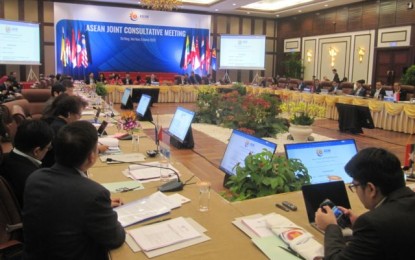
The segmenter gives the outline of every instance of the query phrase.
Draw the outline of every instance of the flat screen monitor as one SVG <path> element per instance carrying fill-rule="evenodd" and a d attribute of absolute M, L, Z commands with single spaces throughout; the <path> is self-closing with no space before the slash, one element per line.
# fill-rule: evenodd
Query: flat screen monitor
<path fill-rule="evenodd" d="M 342 180 L 346 183 L 350 183 L 353 179 L 345 172 L 344 167 L 349 160 L 357 153 L 357 148 L 354 139 L 346 139 L 342 140 L 335 140 L 314 142 L 300 143 L 285 144 L 285 151 L 287 159 L 300 159 L 307 169 L 311 179 L 311 183 L 322 183 L 332 181 L 337 181 Z"/>
<path fill-rule="evenodd" d="M 126 88 L 124 91 L 123 95 L 121 99 L 121 105 L 125 107 L 129 107 L 128 106 L 131 101 L 130 100 L 131 93 L 131 89 L 130 88 Z"/>
<path fill-rule="evenodd" d="M 31 23 L 27 22 L 6 20 L 0 19 L 0 33 L 1 37 L 0 52 L 0 64 L 25 65 L 40 65 L 40 27 L 38 23 Z"/>
<path fill-rule="evenodd" d="M 273 155 L 277 147 L 277 144 L 268 141 L 248 134 L 242 132 L 237 130 L 233 130 L 221 162 L 219 168 L 223 171 L 228 175 L 236 175 L 236 170 L 235 166 L 238 164 L 242 167 L 244 166 L 245 158 L 250 154 L 256 154 L 262 152 L 264 149 L 270 151 Z"/>
<path fill-rule="evenodd" d="M 178 107 L 171 121 L 168 131 L 171 137 L 169 142 L 174 146 L 178 148 L 193 148 L 194 145 L 192 132 L 191 129 L 191 124 L 195 115 L 195 112 L 189 110 L 182 107 Z"/>
<path fill-rule="evenodd" d="M 140 121 L 148 121 L 152 122 L 153 120 L 151 113 L 151 111 L 149 108 L 151 101 L 151 96 L 150 96 L 146 94 L 142 94 L 137 106 L 136 112 L 138 116 Z"/>

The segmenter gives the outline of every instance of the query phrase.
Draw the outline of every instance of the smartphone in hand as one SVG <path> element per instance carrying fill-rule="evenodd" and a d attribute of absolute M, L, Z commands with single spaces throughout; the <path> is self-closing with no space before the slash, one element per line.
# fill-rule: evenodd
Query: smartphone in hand
<path fill-rule="evenodd" d="M 320 204 L 320 208 L 325 212 L 324 206 L 329 206 L 333 212 L 336 218 L 338 225 L 342 228 L 352 227 L 351 226 L 351 222 L 348 216 L 345 215 L 331 200 L 327 199 Z"/>

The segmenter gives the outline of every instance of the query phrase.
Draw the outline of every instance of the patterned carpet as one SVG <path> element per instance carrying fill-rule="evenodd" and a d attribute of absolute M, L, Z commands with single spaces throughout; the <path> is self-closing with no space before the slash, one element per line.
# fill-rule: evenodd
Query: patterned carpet
<path fill-rule="evenodd" d="M 195 123 L 192 124 L 192 129 L 203 133 L 222 142 L 227 143 L 232 132 L 232 129 L 220 127 L 215 125 Z M 277 134 L 276 138 L 263 138 L 269 141 L 273 142 L 277 144 L 277 153 L 284 153 L 284 144 L 289 143 L 294 143 L 294 141 L 286 139 L 290 133 Z M 163 115 L 159 115 L 153 118 L 155 122 L 162 126 L 163 129 L 167 129 L 174 114 L 165 114 Z M 312 133 L 315 141 L 319 141 L 332 140 L 332 138 Z M 155 126 L 148 122 L 141 122 L 142 128 L 145 129 L 153 129 Z"/>

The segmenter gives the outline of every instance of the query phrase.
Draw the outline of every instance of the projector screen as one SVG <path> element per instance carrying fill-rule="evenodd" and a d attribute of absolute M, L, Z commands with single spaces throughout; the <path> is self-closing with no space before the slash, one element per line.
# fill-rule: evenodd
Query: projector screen
<path fill-rule="evenodd" d="M 26 22 L 3 20 L 0 19 L 0 64 L 30 65 L 40 65 L 40 43 L 39 24 Z"/>
<path fill-rule="evenodd" d="M 265 70 L 265 42 L 266 38 L 265 35 L 221 35 L 220 42 L 220 69 L 227 69 L 250 70 Z"/>

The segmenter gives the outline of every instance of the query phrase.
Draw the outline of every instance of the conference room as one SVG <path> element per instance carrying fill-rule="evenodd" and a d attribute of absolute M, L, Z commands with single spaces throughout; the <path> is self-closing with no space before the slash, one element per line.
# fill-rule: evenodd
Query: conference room
<path fill-rule="evenodd" d="M 32 33 L 21 34 L 20 55 L 25 50 L 40 50 L 27 52 L 28 56 L 12 55 L 15 61 L 3 56 L 0 61 L 0 75 L 6 75 L 15 70 L 22 88 L 22 95 L 28 104 L 18 101 L 26 118 L 33 113 L 34 103 L 43 103 L 48 99 L 30 99 L 39 74 L 64 74 L 72 77 L 77 87 L 76 93 L 80 94 L 90 86 L 82 84 L 91 72 L 96 76 L 102 73 L 107 77 L 115 72 L 123 79 L 127 73 L 133 79 L 142 78 L 131 85 L 105 85 L 106 91 L 102 111 L 112 107 L 115 115 L 101 113 L 98 119 L 110 121 L 105 131 L 110 135 L 126 131 L 116 121 L 128 110 L 136 111 L 142 97 L 149 96 L 151 100 L 140 121 L 139 145 L 133 145 L 131 140 L 119 140 L 119 147 L 124 154 L 139 153 L 145 164 L 159 165 L 161 155 L 150 157 L 151 151 L 169 151 L 171 167 L 180 174 L 183 190 L 163 193 L 181 198 L 184 203 L 167 214 L 126 227 L 130 231 L 156 221 L 165 220 L 161 223 L 181 217 L 198 228 L 201 239 L 181 248 L 173 246 L 153 253 L 158 258 L 220 258 L 265 259 L 271 256 L 233 222 L 255 214 L 266 215 L 272 213 L 285 217 L 311 234 L 320 245 L 324 245 L 324 236 L 310 225 L 306 202 L 301 190 L 234 202 L 225 199 L 222 194 L 231 192 L 224 185 L 224 179 L 229 176 L 221 167 L 233 131 L 222 127 L 207 125 L 197 121 L 199 107 L 197 103 L 203 93 L 211 90 L 225 95 L 236 85 L 243 85 L 248 94 L 258 96 L 265 93 L 284 102 L 322 105 L 325 110 L 324 115 L 313 121 L 311 138 L 324 144 L 336 140 L 355 140 L 356 152 L 371 146 L 385 148 L 394 153 L 404 164 L 408 145 L 414 143 L 415 124 L 413 104 L 414 84 L 401 84 L 408 95 L 406 100 L 382 100 L 352 95 L 355 81 L 364 80 L 367 90 L 374 90 L 376 81 L 381 81 L 384 89 L 393 90 L 393 83 L 400 82 L 415 60 L 414 43 L 414 11 L 406 1 L 313 1 L 278 10 L 272 4 L 266 11 L 252 1 L 216 1 L 196 4 L 183 1 L 180 8 L 171 10 L 160 10 L 156 7 L 148 8 L 145 0 L 140 4 L 130 1 L 23 1 L 4 0 L 0 5 L 1 26 L 21 26 Z M 373 122 L 373 129 L 363 126 L 362 133 L 340 128 L 339 113 L 336 104 L 367 108 Z M 129 167 L 129 163 L 109 163 L 100 159 L 90 171 L 90 178 L 102 184 L 132 182 L 124 173 Z M 122 198 L 126 204 L 156 193 L 163 182 L 156 180 L 141 183 L 138 189 L 111 193 Z M 176 140 L 177 135 L 171 133 L 171 125 L 179 107 L 196 115 L 188 127 L 192 132 L 191 138 L 186 135 Z M 315 79 L 320 79 L 324 90 L 331 88 L 334 67 L 341 78 L 347 77 L 346 81 L 340 83 L 344 90 L 336 95 L 297 90 L 302 80 L 310 87 L 315 85 Z M 120 248 L 110 251 L 111 259 L 143 259 L 152 257 L 151 253 L 136 252 L 131 239 Z M 176 85 L 178 77 L 193 71 L 203 78 L 210 74 L 214 80 L 210 84 Z M 274 154 L 285 157 L 285 144 L 294 144 L 287 132 L 262 139 L 277 144 Z M 199 210 L 200 183 L 210 183 L 209 211 Z M 355 213 L 367 212 L 355 194 L 346 189 L 350 205 Z M 275 206 L 284 201 L 291 202 L 297 207 L 296 211 L 285 211 Z M 157 83 L 147 84 L 147 78 L 154 74 L 158 79 Z M 1 144 L 5 153 L 11 149 L 11 142 Z M 292 71 L 288 64 L 293 61 L 298 62 Z M 276 253 L 285 256 L 282 249 Z"/>

